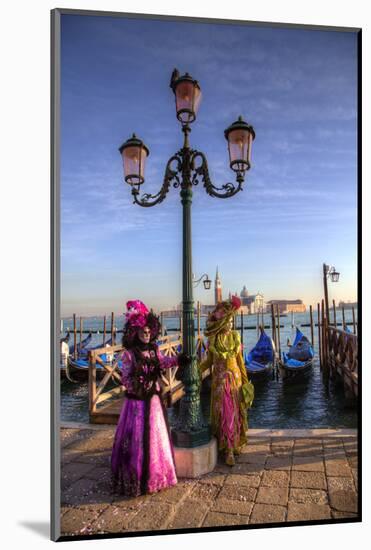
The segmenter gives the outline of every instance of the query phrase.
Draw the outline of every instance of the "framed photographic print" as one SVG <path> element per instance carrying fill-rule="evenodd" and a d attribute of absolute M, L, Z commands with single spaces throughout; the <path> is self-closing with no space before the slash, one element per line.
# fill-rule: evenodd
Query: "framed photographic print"
<path fill-rule="evenodd" d="M 361 521 L 359 480 L 361 376 L 358 361 L 361 333 L 360 263 L 358 226 L 360 213 L 360 89 L 361 29 L 57 9 L 52 11 L 52 234 L 53 256 L 52 367 L 52 539 L 57 541 L 106 538 Z"/>

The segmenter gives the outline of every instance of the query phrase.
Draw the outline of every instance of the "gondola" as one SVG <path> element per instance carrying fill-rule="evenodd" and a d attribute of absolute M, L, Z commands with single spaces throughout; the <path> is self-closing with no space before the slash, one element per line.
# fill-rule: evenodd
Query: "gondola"
<path fill-rule="evenodd" d="M 89 348 L 84 347 L 80 352 L 76 359 L 73 358 L 73 355 L 69 357 L 68 363 L 69 377 L 73 381 L 85 381 L 88 379 L 89 367 L 89 351 L 112 345 L 112 337 L 103 344 L 99 344 Z M 101 379 L 107 371 L 98 361 L 96 364 L 96 371 L 97 379 Z M 106 354 L 104 353 L 100 355 L 100 359 L 105 363 L 112 364 L 113 355 L 112 353 Z"/>
<path fill-rule="evenodd" d="M 77 344 L 76 348 L 77 350 L 77 355 L 80 355 L 81 351 L 89 344 L 92 339 L 92 335 L 91 331 L 90 331 L 87 337 Z M 74 352 L 74 344 L 73 344 L 69 346 L 69 353 L 71 356 Z"/>
<path fill-rule="evenodd" d="M 262 327 L 261 330 L 260 336 L 256 344 L 248 354 L 244 353 L 244 358 L 246 370 L 249 377 L 256 380 L 266 377 L 271 374 L 275 363 L 275 348 L 273 340 L 266 333 Z"/>
<path fill-rule="evenodd" d="M 282 352 L 282 357 L 279 361 L 279 366 L 280 374 L 283 379 L 290 379 L 307 375 L 311 372 L 313 367 L 314 349 L 307 337 L 296 327 L 296 334 L 295 339 L 288 352 Z"/>
<path fill-rule="evenodd" d="M 85 345 L 80 351 L 78 355 L 80 359 L 87 359 L 90 351 L 113 345 L 112 344 L 112 337 L 110 337 L 104 344 L 102 343 L 92 346 L 89 347 Z"/>
<path fill-rule="evenodd" d="M 64 341 L 64 343 L 68 343 L 70 338 L 70 332 L 68 329 L 66 335 L 62 338 L 60 339 L 60 343 L 61 345 Z"/>

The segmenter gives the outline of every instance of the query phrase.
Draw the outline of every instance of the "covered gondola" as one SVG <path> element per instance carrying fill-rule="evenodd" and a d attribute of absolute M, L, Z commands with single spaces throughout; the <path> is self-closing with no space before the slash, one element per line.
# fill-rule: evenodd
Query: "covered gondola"
<path fill-rule="evenodd" d="M 282 352 L 282 356 L 279 362 L 280 373 L 283 378 L 294 378 L 298 376 L 303 376 L 308 374 L 312 371 L 313 365 L 314 351 L 313 347 L 307 337 L 296 327 L 296 334 L 295 339 L 288 352 Z"/>
<path fill-rule="evenodd" d="M 245 365 L 248 376 L 255 380 L 266 377 L 271 374 L 275 363 L 275 348 L 273 340 L 266 333 L 262 327 L 261 330 L 260 336 L 256 344 L 248 354 L 244 354 Z"/>
<path fill-rule="evenodd" d="M 91 347 L 85 347 L 76 358 L 70 355 L 68 363 L 69 374 L 73 381 L 84 381 L 88 380 L 89 368 L 89 351 L 102 348 L 107 347 L 112 345 L 112 337 L 103 344 L 102 343 Z M 108 353 L 102 353 L 99 357 L 105 364 L 111 365 L 114 360 L 114 355 L 112 351 Z M 98 361 L 96 364 L 96 371 L 97 379 L 101 379 L 107 371 L 104 368 Z"/>
<path fill-rule="evenodd" d="M 87 337 L 77 344 L 76 347 L 77 355 L 80 355 L 83 349 L 86 348 L 91 341 L 92 339 L 92 335 L 91 331 L 90 331 Z M 74 344 L 72 343 L 73 344 L 69 346 L 69 353 L 70 355 L 74 354 Z"/>
<path fill-rule="evenodd" d="M 62 338 L 60 340 L 60 344 L 64 343 L 68 344 L 70 337 L 70 332 L 68 329 L 66 335 Z"/>

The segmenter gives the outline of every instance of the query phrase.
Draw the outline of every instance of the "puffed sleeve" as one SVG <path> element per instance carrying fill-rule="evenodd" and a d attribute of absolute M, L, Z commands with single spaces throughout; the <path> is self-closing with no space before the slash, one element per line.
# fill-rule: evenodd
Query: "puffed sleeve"
<path fill-rule="evenodd" d="M 248 379 L 245 365 L 242 353 L 242 347 L 240 335 L 236 330 L 234 333 L 235 338 L 236 350 L 236 355 L 237 363 L 239 367 L 241 375 L 242 384 L 248 383 Z"/>
<path fill-rule="evenodd" d="M 161 369 L 165 369 L 173 367 L 178 365 L 178 357 L 176 356 L 165 356 L 158 347 L 157 350 L 157 356 L 160 362 L 160 367 Z"/>
<path fill-rule="evenodd" d="M 213 354 L 211 350 L 209 349 L 208 349 L 206 358 L 199 364 L 199 370 L 201 374 L 206 370 L 212 366 L 213 362 Z"/>
<path fill-rule="evenodd" d="M 131 376 L 132 364 L 133 362 L 131 353 L 127 350 L 124 350 L 122 353 L 120 358 L 122 362 L 121 373 L 122 373 L 121 378 L 121 382 L 123 386 L 125 386 L 126 389 L 130 390 L 131 386 Z"/>

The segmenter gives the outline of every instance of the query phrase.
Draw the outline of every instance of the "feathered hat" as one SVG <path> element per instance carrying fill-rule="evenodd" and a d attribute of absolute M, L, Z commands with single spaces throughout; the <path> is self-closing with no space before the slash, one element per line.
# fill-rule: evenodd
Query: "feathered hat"
<path fill-rule="evenodd" d="M 152 342 L 157 339 L 161 329 L 159 317 L 154 314 L 152 310 L 150 311 L 144 303 L 139 300 L 131 300 L 126 303 L 127 311 L 125 315 L 125 323 L 123 333 L 123 343 L 125 347 L 130 347 L 133 343 L 135 338 L 140 330 L 147 326 L 150 328 L 151 334 L 150 342 Z"/>
<path fill-rule="evenodd" d="M 230 300 L 221 302 L 217 304 L 214 310 L 209 314 L 204 333 L 207 337 L 214 335 L 223 330 L 236 313 L 241 306 L 241 300 L 236 296 L 232 296 Z"/>

